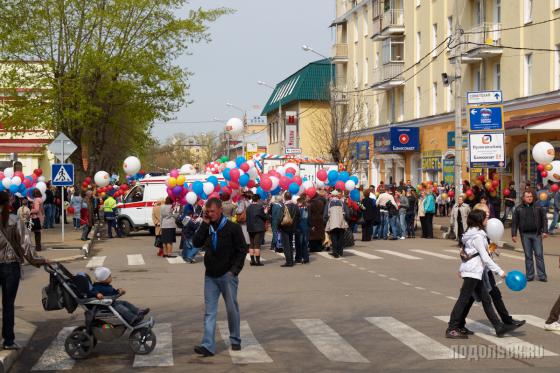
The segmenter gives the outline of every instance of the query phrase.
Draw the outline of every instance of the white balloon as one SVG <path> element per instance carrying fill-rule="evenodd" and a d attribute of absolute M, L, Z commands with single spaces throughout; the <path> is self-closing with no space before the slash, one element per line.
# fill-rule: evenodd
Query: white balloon
<path fill-rule="evenodd" d="M 9 178 L 11 179 L 14 175 L 14 171 L 13 167 L 9 167 L 4 170 L 4 175 Z"/>
<path fill-rule="evenodd" d="M 46 191 L 47 187 L 45 182 L 37 182 L 36 187 L 38 189 L 43 193 Z"/>
<path fill-rule="evenodd" d="M 124 161 L 123 164 L 123 168 L 124 172 L 128 175 L 133 175 L 139 172 L 141 168 L 141 164 L 140 160 L 136 157 L 132 156 L 128 156 Z"/>
<path fill-rule="evenodd" d="M 3 185 L 5 189 L 10 189 L 8 188 L 12 185 L 12 181 L 10 177 L 5 177 L 2 181 L 2 185 Z"/>
<path fill-rule="evenodd" d="M 254 194 L 258 193 L 257 192 L 257 188 L 256 187 L 252 187 L 254 188 L 251 188 L 251 192 Z"/>
<path fill-rule="evenodd" d="M 254 180 L 259 176 L 258 172 L 255 168 L 251 168 L 248 173 L 251 179 Z"/>
<path fill-rule="evenodd" d="M 44 203 L 46 199 L 46 194 L 43 190 L 41 193 L 42 193 L 41 198 Z"/>
<path fill-rule="evenodd" d="M 503 223 L 498 219 L 494 218 L 490 219 L 489 218 L 486 228 L 487 234 L 488 236 L 492 242 L 497 243 L 502 240 L 504 229 Z"/>
<path fill-rule="evenodd" d="M 351 191 L 355 189 L 356 187 L 356 185 L 354 181 L 352 180 L 347 180 L 345 184 L 345 188 L 347 191 Z"/>
<path fill-rule="evenodd" d="M 545 165 L 550 163 L 554 160 L 555 156 L 555 150 L 553 146 L 549 143 L 544 141 L 538 143 L 533 147 L 532 154 L 534 159 L 537 163 Z"/>
<path fill-rule="evenodd" d="M 302 183 L 304 184 L 302 184 L 304 188 L 304 189 L 308 189 L 312 187 L 313 187 L 313 182 L 309 180 L 306 181 Z"/>
<path fill-rule="evenodd" d="M 300 185 L 300 188 L 297 194 L 300 195 L 304 193 L 305 189 L 303 185 L 304 184 Z"/>
<path fill-rule="evenodd" d="M 293 203 L 297 203 L 299 198 L 299 196 L 297 195 L 293 195 L 292 197 L 292 201 Z"/>
<path fill-rule="evenodd" d="M 109 174 L 105 171 L 98 171 L 94 176 L 94 180 L 96 185 L 99 187 L 104 187 L 110 184 L 110 178 Z"/>
<path fill-rule="evenodd" d="M 186 200 L 189 204 L 194 205 L 197 201 L 197 197 L 196 193 L 195 193 L 191 191 L 186 194 Z"/>
<path fill-rule="evenodd" d="M 319 189 L 323 189 L 325 187 L 325 183 L 323 181 L 319 180 L 318 179 L 315 183 L 316 188 Z"/>
<path fill-rule="evenodd" d="M 225 131 L 231 135 L 232 137 L 236 137 L 242 133 L 244 128 L 244 124 L 242 120 L 234 117 L 228 120 L 225 127 Z"/>
<path fill-rule="evenodd" d="M 231 169 L 236 168 L 237 168 L 237 166 L 235 162 L 236 161 L 228 161 L 226 164 L 227 168 Z"/>
<path fill-rule="evenodd" d="M 255 162 L 252 160 L 248 160 L 246 163 L 248 164 L 250 168 L 254 168 L 255 166 Z"/>
<path fill-rule="evenodd" d="M 20 184 L 21 186 L 22 181 L 20 177 L 18 176 L 14 176 L 11 181 L 13 185 L 19 186 Z"/>
<path fill-rule="evenodd" d="M 279 185 L 279 179 L 275 176 L 271 176 L 270 179 L 272 181 L 272 185 L 271 190 L 275 190 Z"/>
<path fill-rule="evenodd" d="M 285 176 L 286 170 L 286 168 L 282 166 L 280 166 L 276 168 L 276 170 L 280 175 Z"/>
<path fill-rule="evenodd" d="M 37 180 L 39 181 L 46 182 L 46 177 L 44 176 L 39 176 Z"/>
<path fill-rule="evenodd" d="M 549 180 L 556 183 L 560 182 L 560 161 L 554 161 L 550 163 L 553 167 L 551 171 L 547 171 L 548 174 L 544 181 L 544 182 L 548 182 L 548 180 Z"/>
<path fill-rule="evenodd" d="M 210 182 L 205 182 L 203 185 L 203 189 L 204 193 L 208 196 L 214 191 L 214 184 Z"/>

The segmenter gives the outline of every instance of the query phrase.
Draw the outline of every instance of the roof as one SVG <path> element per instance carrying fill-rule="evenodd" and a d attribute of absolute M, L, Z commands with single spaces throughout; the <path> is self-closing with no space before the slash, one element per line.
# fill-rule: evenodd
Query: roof
<path fill-rule="evenodd" d="M 510 120 L 505 123 L 506 130 L 519 129 L 527 129 L 538 124 L 554 120 L 560 118 L 560 110 L 553 111 L 549 111 L 544 113 L 540 113 L 514 117 Z"/>
<path fill-rule="evenodd" d="M 334 67 L 329 59 L 324 59 L 318 61 L 312 62 L 279 83 L 276 86 L 263 110 L 261 115 L 266 115 L 273 111 L 278 110 L 280 104 L 283 106 L 295 101 L 330 101 L 329 85 L 331 78 L 334 78 L 335 71 Z"/>

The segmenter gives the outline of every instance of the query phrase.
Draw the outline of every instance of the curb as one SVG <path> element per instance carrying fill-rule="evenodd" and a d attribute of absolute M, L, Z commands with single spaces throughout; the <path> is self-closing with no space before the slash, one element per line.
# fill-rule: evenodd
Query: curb
<path fill-rule="evenodd" d="M 30 323 L 16 317 L 15 321 L 16 339 L 22 346 L 22 350 L 0 350 L 0 373 L 7 373 L 17 360 L 19 356 L 23 350 L 28 344 L 38 327 Z"/>

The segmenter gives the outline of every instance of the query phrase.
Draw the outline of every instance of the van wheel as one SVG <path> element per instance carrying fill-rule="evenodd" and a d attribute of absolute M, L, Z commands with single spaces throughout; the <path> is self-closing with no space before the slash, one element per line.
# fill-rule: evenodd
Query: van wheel
<path fill-rule="evenodd" d="M 126 219 L 124 219 L 119 222 L 120 228 L 123 234 L 126 236 L 130 235 L 132 228 L 131 223 Z"/>

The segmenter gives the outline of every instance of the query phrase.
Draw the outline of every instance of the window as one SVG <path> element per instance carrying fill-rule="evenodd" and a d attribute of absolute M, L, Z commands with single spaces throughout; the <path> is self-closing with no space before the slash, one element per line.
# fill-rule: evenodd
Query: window
<path fill-rule="evenodd" d="M 432 29 L 432 57 L 436 57 L 437 56 L 437 52 L 436 48 L 438 44 L 437 26 L 437 22 L 436 24 L 433 24 Z"/>
<path fill-rule="evenodd" d="M 481 0 L 477 0 L 475 3 L 473 20 L 475 25 L 480 25 L 482 22 L 482 2 Z"/>
<path fill-rule="evenodd" d="M 358 88 L 359 82 L 358 73 L 359 75 L 359 65 L 357 61 L 354 66 L 354 87 L 357 88 Z"/>
<path fill-rule="evenodd" d="M 533 2 L 533 0 L 524 0 L 524 21 L 525 23 L 529 23 L 532 22 Z"/>
<path fill-rule="evenodd" d="M 416 117 L 419 118 L 421 117 L 421 88 L 419 87 L 417 87 L 416 92 Z"/>
<path fill-rule="evenodd" d="M 446 38 L 450 38 L 453 34 L 453 17 L 451 16 L 450 15 L 447 19 L 447 29 Z"/>
<path fill-rule="evenodd" d="M 437 91 L 437 84 L 435 81 L 432 86 L 432 115 L 435 115 L 437 112 L 437 102 L 438 98 Z"/>
<path fill-rule="evenodd" d="M 501 23 L 501 0 L 494 0 L 494 22 L 497 23 Z"/>
<path fill-rule="evenodd" d="M 359 35 L 358 22 L 358 18 L 356 14 L 354 14 L 353 19 L 353 24 L 354 36 L 353 34 L 354 39 L 354 43 L 357 43 L 358 41 Z"/>
<path fill-rule="evenodd" d="M 363 124 L 363 128 L 368 128 L 369 126 L 369 116 L 370 116 L 369 112 L 369 108 L 367 103 L 366 102 L 363 106 L 363 116 L 362 120 Z"/>
<path fill-rule="evenodd" d="M 480 91 L 481 87 L 481 77 L 480 70 L 476 70 L 473 74 L 473 91 Z"/>
<path fill-rule="evenodd" d="M 404 59 L 404 38 L 388 38 L 383 40 L 382 45 L 382 63 L 385 64 L 392 62 L 402 62 Z"/>
<path fill-rule="evenodd" d="M 395 122 L 396 112 L 396 98 L 395 100 L 396 91 L 393 89 L 394 90 L 390 91 L 390 117 L 389 119 L 390 123 L 394 123 Z"/>
<path fill-rule="evenodd" d="M 500 90 L 501 88 L 501 66 L 498 62 L 494 67 L 494 89 L 496 90 Z"/>
<path fill-rule="evenodd" d="M 369 60 L 367 57 L 365 60 L 363 72 L 363 79 L 364 85 L 366 85 L 368 84 L 369 74 Z"/>
<path fill-rule="evenodd" d="M 528 96 L 532 94 L 532 81 L 533 71 L 532 54 L 530 53 L 525 55 L 524 74 L 524 96 Z"/>
<path fill-rule="evenodd" d="M 380 0 L 373 0 L 372 5 L 372 18 L 375 19 L 379 17 L 381 13 L 380 9 Z"/>
<path fill-rule="evenodd" d="M 379 51 L 377 51 L 375 55 L 374 66 L 374 68 L 378 68 L 379 66 Z"/>
<path fill-rule="evenodd" d="M 554 86 L 556 90 L 560 89 L 560 44 L 557 44 L 556 47 L 557 51 L 555 53 L 555 60 L 554 75 L 555 79 Z"/>
<path fill-rule="evenodd" d="M 416 39 L 416 62 L 419 62 L 421 58 L 421 32 L 417 32 Z"/>
<path fill-rule="evenodd" d="M 367 6 L 364 6 L 363 17 L 363 26 L 364 36 L 368 37 L 367 36 L 369 31 L 369 23 Z"/>

